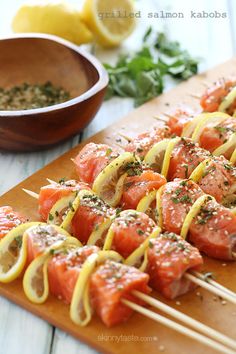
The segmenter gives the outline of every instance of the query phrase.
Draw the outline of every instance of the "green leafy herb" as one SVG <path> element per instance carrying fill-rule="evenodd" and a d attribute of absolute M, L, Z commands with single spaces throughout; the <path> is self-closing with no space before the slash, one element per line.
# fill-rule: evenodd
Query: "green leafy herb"
<path fill-rule="evenodd" d="M 104 64 L 109 76 L 109 84 L 106 96 L 106 100 L 113 96 L 128 97 L 134 98 L 135 107 L 157 96 L 163 92 L 164 88 L 164 77 L 169 76 L 176 79 L 185 80 L 198 72 L 198 60 L 191 58 L 189 53 L 181 48 L 180 43 L 169 39 L 165 33 L 154 33 L 150 26 L 144 35 L 142 46 L 140 50 L 130 54 L 121 55 L 114 67 L 109 64 Z"/>
<path fill-rule="evenodd" d="M 49 215 L 49 221 L 53 221 L 54 217 L 50 212 Z"/>

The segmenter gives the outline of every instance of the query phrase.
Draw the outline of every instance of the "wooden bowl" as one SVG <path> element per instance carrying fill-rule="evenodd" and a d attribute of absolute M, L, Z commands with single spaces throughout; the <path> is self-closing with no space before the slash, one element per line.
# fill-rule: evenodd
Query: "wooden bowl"
<path fill-rule="evenodd" d="M 0 149 L 19 151 L 29 151 L 47 148 L 76 134 L 88 125 L 98 110 L 102 102 L 108 82 L 108 76 L 104 68 L 96 58 L 69 42 L 54 36 L 39 34 L 22 34 L 0 40 L 0 87 L 7 88 L 26 82 L 32 84 L 44 83 L 50 80 L 56 87 L 61 87 L 70 92 L 72 99 L 62 103 L 47 107 L 36 109 L 12 111 L 0 111 Z"/>

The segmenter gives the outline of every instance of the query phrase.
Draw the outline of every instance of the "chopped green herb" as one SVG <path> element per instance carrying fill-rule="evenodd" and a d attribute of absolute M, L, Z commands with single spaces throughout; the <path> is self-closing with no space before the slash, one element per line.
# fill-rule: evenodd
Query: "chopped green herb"
<path fill-rule="evenodd" d="M 49 221 L 53 221 L 54 220 L 54 216 L 50 213 L 49 214 Z"/>

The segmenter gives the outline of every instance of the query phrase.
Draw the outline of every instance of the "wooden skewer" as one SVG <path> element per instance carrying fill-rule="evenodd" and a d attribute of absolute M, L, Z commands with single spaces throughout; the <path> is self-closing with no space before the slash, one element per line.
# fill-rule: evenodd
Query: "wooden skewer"
<path fill-rule="evenodd" d="M 191 98 L 200 99 L 201 97 L 201 95 L 197 94 L 189 94 L 189 96 L 193 97 Z"/>
<path fill-rule="evenodd" d="M 115 144 L 115 145 L 123 150 L 124 148 L 124 146 L 120 145 L 122 144 L 116 143 Z"/>
<path fill-rule="evenodd" d="M 235 353 L 236 352 L 219 343 L 205 336 L 186 327 L 167 318 L 147 309 L 130 301 L 125 299 L 121 299 L 121 302 L 132 309 L 147 317 L 152 319 L 157 322 L 162 324 L 172 329 L 193 339 L 198 341 L 203 344 L 216 350 L 222 353 L 231 354 Z"/>
<path fill-rule="evenodd" d="M 71 158 L 70 160 L 74 163 L 75 163 L 75 159 Z"/>
<path fill-rule="evenodd" d="M 125 139 L 127 142 L 131 142 L 132 140 L 133 139 L 119 132 L 118 135 Z"/>
<path fill-rule="evenodd" d="M 52 180 L 48 178 L 45 179 L 51 184 L 57 184 L 57 182 Z"/>
<path fill-rule="evenodd" d="M 162 113 L 162 114 L 169 118 L 172 118 L 172 115 L 165 112 Z"/>
<path fill-rule="evenodd" d="M 204 334 L 207 333 L 208 336 L 218 341 L 227 346 L 231 347 L 231 348 L 236 350 L 236 341 L 213 329 L 190 317 L 175 309 L 152 297 L 142 293 L 134 289 L 131 293 L 143 301 L 159 310 L 163 311 L 165 313 L 190 326 L 196 330 Z"/>
<path fill-rule="evenodd" d="M 188 273 L 186 273 L 185 272 L 184 277 L 188 279 L 194 283 L 204 288 L 218 296 L 219 296 L 230 302 L 231 302 L 234 304 L 236 304 L 236 297 L 231 295 L 228 291 L 223 290 L 210 284 L 205 281 L 198 278 L 192 274 Z"/>
<path fill-rule="evenodd" d="M 203 274 L 200 273 L 195 271 L 192 271 L 192 274 L 206 282 L 216 287 L 217 288 L 221 289 L 221 290 L 226 292 L 230 294 L 230 295 L 235 297 L 236 299 L 236 294 L 234 292 L 227 288 L 223 286 L 217 282 L 210 278 L 208 278 L 206 279 Z"/>
<path fill-rule="evenodd" d="M 157 116 L 153 116 L 154 119 L 159 121 L 167 123 L 166 122 L 167 120 L 163 117 Z"/>
<path fill-rule="evenodd" d="M 36 193 L 32 191 L 22 188 L 22 189 L 25 193 L 29 195 L 35 199 L 39 199 L 39 195 Z"/>
<path fill-rule="evenodd" d="M 195 272 L 195 274 L 185 273 L 184 276 L 185 277 L 190 280 L 194 283 L 221 297 L 235 304 L 236 304 L 236 295 L 228 289 L 221 285 L 216 282 L 213 282 L 219 285 L 217 287 L 216 285 L 209 282 L 202 280 L 204 276 L 200 274 L 200 277 L 198 277 L 198 273 Z M 36 199 L 39 199 L 39 195 L 36 193 L 26 189 L 23 189 L 23 191 L 32 197 Z"/>

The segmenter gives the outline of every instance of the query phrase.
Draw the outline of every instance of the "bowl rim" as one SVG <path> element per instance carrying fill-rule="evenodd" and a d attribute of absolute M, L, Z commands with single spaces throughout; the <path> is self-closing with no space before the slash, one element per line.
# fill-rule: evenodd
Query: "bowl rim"
<path fill-rule="evenodd" d="M 50 106 L 39 108 L 24 110 L 0 110 L 0 118 L 8 117 L 27 116 L 32 116 L 36 115 L 40 113 L 46 113 L 50 112 L 64 109 L 75 105 L 89 99 L 103 89 L 108 85 L 109 79 L 108 74 L 104 67 L 98 59 L 94 56 L 85 50 L 69 41 L 57 36 L 49 34 L 37 33 L 22 33 L 20 34 L 14 34 L 10 36 L 5 36 L 0 38 L 0 41 L 28 38 L 29 39 L 44 39 L 58 43 L 78 53 L 83 57 L 89 61 L 97 71 L 98 75 L 98 79 L 96 83 L 90 88 L 86 91 L 80 95 L 67 101 L 57 104 Z"/>

